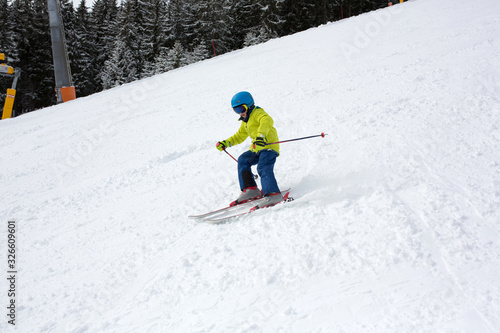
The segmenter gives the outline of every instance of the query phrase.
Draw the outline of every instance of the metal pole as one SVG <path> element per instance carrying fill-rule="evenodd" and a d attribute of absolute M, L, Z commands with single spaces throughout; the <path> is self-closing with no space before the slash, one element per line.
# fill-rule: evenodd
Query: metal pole
<path fill-rule="evenodd" d="M 61 93 L 61 88 L 66 87 L 73 87 L 71 75 L 64 36 L 59 0 L 48 0 L 48 7 L 51 35 L 55 80 L 56 86 L 57 102 L 60 103 L 64 101 Z"/>
<path fill-rule="evenodd" d="M 270 145 L 282 143 L 295 141 L 307 139 L 318 137 L 322 137 L 323 138 L 328 134 L 322 133 L 318 135 L 316 135 L 310 136 L 287 140 L 279 141 L 278 142 L 266 143 L 266 145 Z"/>
<path fill-rule="evenodd" d="M 229 154 L 225 148 L 222 150 L 227 154 L 234 160 L 237 162 L 238 162 L 236 158 L 234 158 L 230 153 Z"/>
<path fill-rule="evenodd" d="M 234 160 L 238 163 L 238 160 L 234 157 L 224 148 L 223 151 L 227 154 Z M 257 174 L 253 174 L 252 172 L 252 174 L 254 178 L 254 179 L 258 179 L 259 176 Z"/>

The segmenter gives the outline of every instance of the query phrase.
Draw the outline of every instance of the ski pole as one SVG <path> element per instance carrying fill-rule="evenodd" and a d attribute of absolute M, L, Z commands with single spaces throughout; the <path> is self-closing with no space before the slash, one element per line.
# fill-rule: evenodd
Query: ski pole
<path fill-rule="evenodd" d="M 231 155 L 231 154 L 227 152 L 226 148 L 223 148 L 223 151 L 231 157 L 231 158 L 237 162 L 238 162 L 236 158 Z"/>
<path fill-rule="evenodd" d="M 266 145 L 269 145 L 283 143 L 295 141 L 307 139 L 318 137 L 322 137 L 323 138 L 328 134 L 322 133 L 318 135 L 316 135 L 305 137 L 297 138 L 293 139 L 280 141 L 271 143 L 266 143 Z"/>
<path fill-rule="evenodd" d="M 237 162 L 238 162 L 236 158 L 232 156 L 229 152 L 228 153 L 226 149 L 224 146 L 223 151 L 234 160 Z M 252 174 L 254 178 L 254 179 L 258 179 L 258 175 L 257 174 L 253 174 L 252 172 Z"/>

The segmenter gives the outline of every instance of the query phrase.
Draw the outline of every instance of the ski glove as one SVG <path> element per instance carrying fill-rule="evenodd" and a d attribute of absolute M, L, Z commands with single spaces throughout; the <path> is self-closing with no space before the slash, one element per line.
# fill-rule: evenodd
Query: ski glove
<path fill-rule="evenodd" d="M 253 140 L 251 150 L 252 151 L 256 153 L 260 152 L 260 151 L 266 147 L 266 145 L 267 141 L 266 141 L 265 137 L 261 136 Z"/>
<path fill-rule="evenodd" d="M 231 147 L 231 145 L 230 141 L 226 140 L 221 141 L 217 142 L 216 147 L 219 151 L 223 151 L 224 150 L 228 147 Z"/>

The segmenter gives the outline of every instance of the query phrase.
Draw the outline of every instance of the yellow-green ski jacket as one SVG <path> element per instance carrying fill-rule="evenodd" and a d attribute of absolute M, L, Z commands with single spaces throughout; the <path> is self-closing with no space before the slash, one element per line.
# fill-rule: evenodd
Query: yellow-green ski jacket
<path fill-rule="evenodd" d="M 249 137 L 253 140 L 262 135 L 263 135 L 268 143 L 277 142 L 279 141 L 277 131 L 273 126 L 274 122 L 272 118 L 260 107 L 256 107 L 251 111 L 247 122 L 240 118 L 242 122 L 240 128 L 234 135 L 227 139 L 231 145 L 234 145 L 242 143 Z M 274 144 L 272 145 L 266 146 L 266 149 L 271 149 L 275 151 L 279 154 L 279 144 Z M 253 145 L 251 145 L 250 150 L 253 151 Z"/>

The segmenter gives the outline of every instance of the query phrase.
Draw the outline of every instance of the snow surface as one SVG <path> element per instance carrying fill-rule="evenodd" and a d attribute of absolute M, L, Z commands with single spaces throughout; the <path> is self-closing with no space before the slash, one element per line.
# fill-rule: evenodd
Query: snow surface
<path fill-rule="evenodd" d="M 418 0 L 322 26 L 94 95 L 0 122 L 0 217 L 4 221 L 0 231 L 1 270 L 7 275 L 7 220 L 17 220 L 17 332 L 500 332 L 500 1 L 486 0 L 480 3 L 464 0 Z M 275 172 L 281 188 L 292 187 L 293 202 L 252 214 L 231 223 L 213 225 L 188 219 L 188 215 L 222 207 L 239 195 L 235 161 L 215 149 L 215 143 L 233 134 L 239 125 L 228 101 L 239 90 L 251 91 L 259 105 L 272 115 L 282 140 L 328 132 L 328 137 L 282 144 Z M 7 321 L 7 279 L 0 279 L 0 304 L 4 310 L 0 332 L 14 331 Z M 229 149 L 236 156 L 249 148 L 247 143 Z"/>

